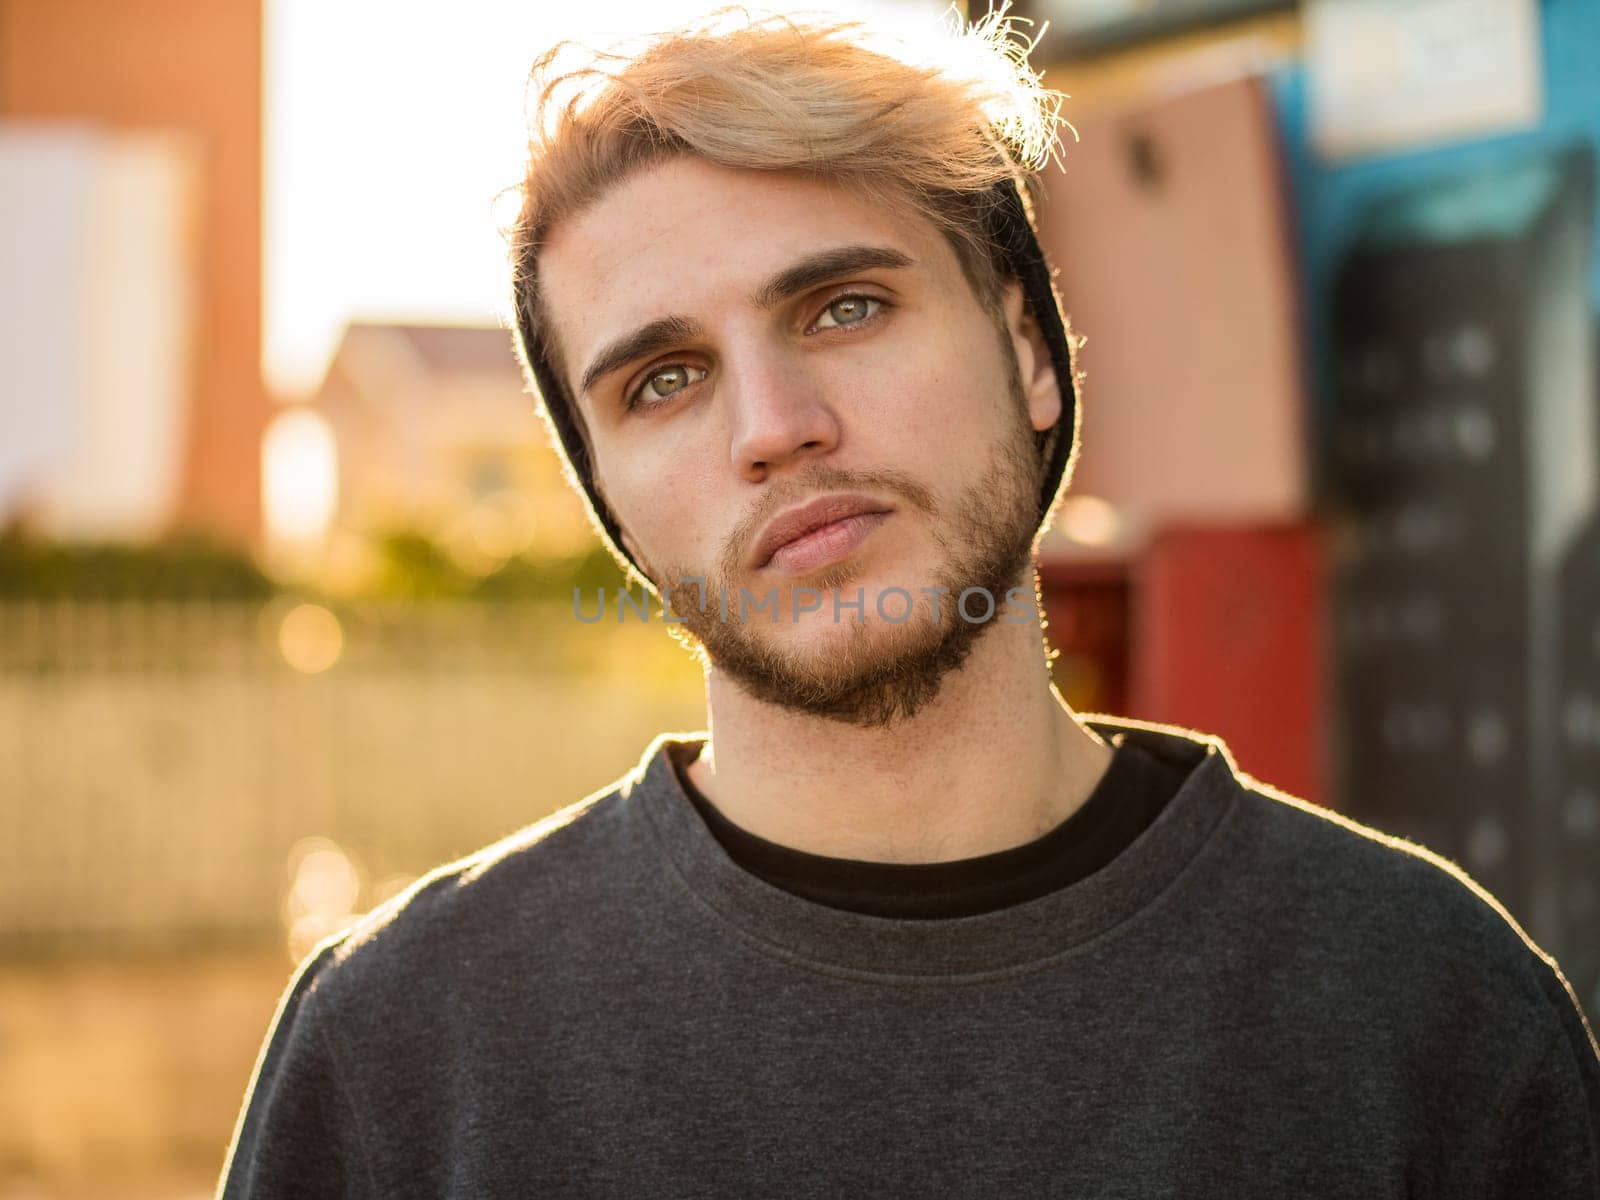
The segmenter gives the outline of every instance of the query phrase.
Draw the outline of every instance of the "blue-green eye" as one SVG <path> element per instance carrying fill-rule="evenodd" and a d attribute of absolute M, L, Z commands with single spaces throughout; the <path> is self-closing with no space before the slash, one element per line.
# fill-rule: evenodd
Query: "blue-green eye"
<path fill-rule="evenodd" d="M 666 365 L 652 372 L 647 376 L 629 399 L 629 408 L 644 402 L 647 406 L 650 401 L 664 400 L 707 376 L 708 372 L 703 368 L 678 363 Z"/>
<path fill-rule="evenodd" d="M 816 328 L 837 328 L 861 323 L 871 317 L 882 307 L 883 301 L 863 295 L 845 295 L 835 299 L 826 306 Z"/>

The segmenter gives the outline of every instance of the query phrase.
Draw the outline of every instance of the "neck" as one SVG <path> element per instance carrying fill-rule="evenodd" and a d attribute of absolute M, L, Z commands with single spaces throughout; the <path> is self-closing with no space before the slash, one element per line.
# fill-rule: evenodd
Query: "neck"
<path fill-rule="evenodd" d="M 713 668 L 707 674 L 708 743 L 689 771 L 693 782 L 733 823 L 765 839 L 809 853 L 876 862 L 926 863 L 975 857 L 1023 845 L 1056 827 L 1085 801 L 1111 760 L 1111 747 L 1077 720 L 1050 681 L 1037 625 L 996 624 L 978 642 L 962 667 L 946 675 L 938 696 L 910 718 L 883 729 L 861 729 L 754 700 Z"/>

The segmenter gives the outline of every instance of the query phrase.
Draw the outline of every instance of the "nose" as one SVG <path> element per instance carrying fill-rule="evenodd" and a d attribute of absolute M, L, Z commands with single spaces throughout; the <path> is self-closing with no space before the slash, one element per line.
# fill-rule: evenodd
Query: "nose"
<path fill-rule="evenodd" d="M 738 363 L 725 363 L 725 384 L 731 401 L 732 421 L 730 451 L 735 468 L 750 482 L 760 482 L 791 463 L 829 455 L 838 446 L 841 434 L 839 417 L 827 401 L 824 387 L 790 354 L 757 354 L 744 355 Z"/>

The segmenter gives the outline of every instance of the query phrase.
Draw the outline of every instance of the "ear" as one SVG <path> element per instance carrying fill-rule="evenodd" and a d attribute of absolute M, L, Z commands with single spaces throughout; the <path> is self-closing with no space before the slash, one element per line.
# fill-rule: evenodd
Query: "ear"
<path fill-rule="evenodd" d="M 1049 429 L 1059 421 L 1062 411 L 1061 394 L 1052 358 L 1038 323 L 1027 310 L 1021 281 L 1012 276 L 1001 285 L 1001 305 L 1007 333 L 1011 341 L 1032 427 L 1038 431 Z"/>

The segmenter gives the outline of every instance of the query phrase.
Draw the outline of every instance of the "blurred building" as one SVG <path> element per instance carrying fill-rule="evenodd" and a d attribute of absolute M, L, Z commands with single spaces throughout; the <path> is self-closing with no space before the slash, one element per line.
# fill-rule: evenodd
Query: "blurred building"
<path fill-rule="evenodd" d="M 420 533 L 440 543 L 469 572 L 483 575 L 516 554 L 540 558 L 575 556 L 589 549 L 595 539 L 581 503 L 563 478 L 561 466 L 528 394 L 507 331 L 496 327 L 353 323 L 348 327 L 309 409 L 286 411 L 279 424 L 301 421 L 309 414 L 327 429 L 328 449 L 318 449 L 310 435 L 279 439 L 277 424 L 267 440 L 268 525 L 295 526 L 295 518 L 280 520 L 277 478 L 286 479 L 281 507 L 312 490 L 328 495 L 327 524 L 320 536 L 313 521 L 287 530 L 311 566 L 327 570 L 335 581 L 359 582 L 365 544 L 390 533 Z M 302 460 L 318 456 L 333 479 L 319 488 Z"/>
<path fill-rule="evenodd" d="M 144 539 L 160 535 L 174 522 L 181 500 L 192 405 L 200 154 L 192 140 L 171 133 L 117 132 L 90 124 L 0 122 L 0 222 L 21 233 L 0 249 L 0 309 L 7 335 L 0 349 L 0 370 L 8 383 L 0 400 L 0 523 L 16 522 L 37 535 L 63 539 Z"/>
<path fill-rule="evenodd" d="M 0 411 L 11 452 L 0 454 L 0 525 L 30 519 L 48 533 L 90 537 L 137 536 L 173 528 L 199 528 L 240 544 L 255 541 L 259 514 L 259 441 L 268 411 L 261 375 L 262 13 L 260 0 L 0 0 L 0 127 L 13 238 L 0 298 L 12 334 L 3 350 L 8 378 L 24 380 Z"/>
<path fill-rule="evenodd" d="M 1047 80 L 1069 92 L 1075 132 L 1041 204 L 1042 231 L 1083 348 L 1085 453 L 1073 489 L 1104 506 L 1094 523 L 1125 532 L 1108 546 L 1123 581 L 1118 638 L 1101 640 L 1100 679 L 1124 679 L 1123 711 L 1221 733 L 1247 771 L 1458 861 L 1561 961 L 1586 1003 L 1600 1003 L 1600 799 L 1600 383 L 1600 215 L 1595 184 L 1600 154 L 1600 8 L 1590 0 L 1305 1 L 1294 14 L 1276 0 L 1165 0 L 1087 5 L 1040 0 L 1023 11 L 1050 24 Z M 1061 574 L 1057 609 L 1069 615 L 1105 584 Z"/>

